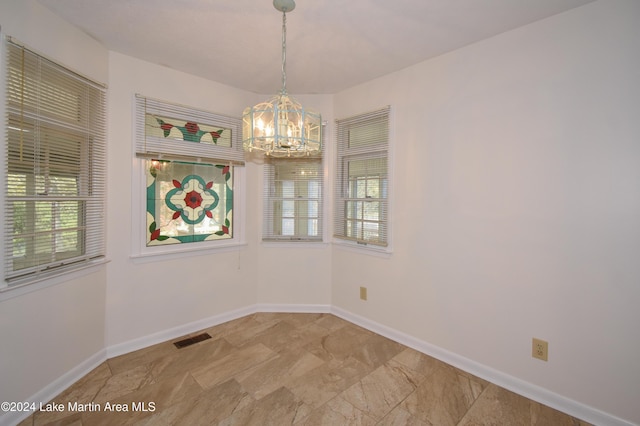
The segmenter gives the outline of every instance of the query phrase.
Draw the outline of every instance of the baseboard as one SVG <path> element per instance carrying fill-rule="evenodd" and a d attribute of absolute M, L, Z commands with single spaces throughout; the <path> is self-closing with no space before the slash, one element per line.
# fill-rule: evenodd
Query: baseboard
<path fill-rule="evenodd" d="M 331 305 L 311 304 L 257 304 L 255 312 L 271 312 L 294 313 L 331 313 Z"/>
<path fill-rule="evenodd" d="M 36 407 L 40 407 L 40 403 L 50 401 L 81 378 L 90 372 L 107 359 L 106 350 L 102 349 L 79 364 L 40 390 L 25 401 L 21 401 L 35 404 Z M 31 410 L 24 412 L 7 412 L 0 416 L 0 425 L 16 425 L 34 413 Z"/>
<path fill-rule="evenodd" d="M 141 349 L 198 331 L 258 312 L 276 312 L 299 313 L 329 313 L 331 309 L 331 305 L 303 304 L 257 304 L 199 320 L 176 327 L 111 346 L 107 348 L 107 358 L 111 358 Z"/>
<path fill-rule="evenodd" d="M 257 304 L 245 307 L 192 322 L 175 327 L 108 347 L 107 350 L 107 358 L 111 358 L 128 353 L 170 340 L 207 328 L 249 315 L 257 312 Z"/>
<path fill-rule="evenodd" d="M 331 313 L 348 321 L 437 359 L 518 394 L 595 425 L 620 426 L 637 426 L 632 423 L 578 402 L 562 396 L 540 387 L 501 372 L 406 334 L 338 307 L 332 305 Z"/>

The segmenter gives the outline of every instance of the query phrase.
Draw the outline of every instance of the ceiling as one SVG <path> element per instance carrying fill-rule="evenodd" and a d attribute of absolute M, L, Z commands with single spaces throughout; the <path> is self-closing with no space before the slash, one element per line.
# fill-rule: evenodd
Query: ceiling
<path fill-rule="evenodd" d="M 331 94 L 472 43 L 588 3 L 594 0 L 298 0 L 294 11 L 287 13 L 287 48 L 286 83 L 288 91 L 295 94 Z M 256 93 L 273 94 L 281 88 L 281 59 L 282 13 L 276 10 L 269 0 L 37 0 L 43 5 L 65 20 L 75 25 L 104 45 L 107 49 Z"/>

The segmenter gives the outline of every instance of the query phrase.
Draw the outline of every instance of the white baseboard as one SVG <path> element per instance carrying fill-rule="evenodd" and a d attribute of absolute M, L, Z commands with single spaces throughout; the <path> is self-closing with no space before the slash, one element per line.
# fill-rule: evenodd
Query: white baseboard
<path fill-rule="evenodd" d="M 329 313 L 331 309 L 331 305 L 303 304 L 257 304 L 242 308 L 189 323 L 159 332 L 108 347 L 107 350 L 107 358 L 111 358 L 173 339 L 239 318 L 258 312 L 313 313 Z"/>
<path fill-rule="evenodd" d="M 192 322 L 175 327 L 111 346 L 107 348 L 107 358 L 111 358 L 128 353 L 183 336 L 204 329 L 255 313 L 257 305 L 252 305 Z"/>
<path fill-rule="evenodd" d="M 635 426 L 629 422 L 516 378 L 386 326 L 333 305 L 305 304 L 256 304 L 193 322 L 111 346 L 95 354 L 39 391 L 27 401 L 37 403 L 49 401 L 107 359 L 163 342 L 258 312 L 315 313 L 331 313 L 348 321 L 472 374 L 511 391 L 595 425 L 620 426 Z M 0 425 L 15 425 L 29 416 L 30 412 L 23 413 L 6 413 L 0 416 Z"/>
<path fill-rule="evenodd" d="M 501 372 L 479 363 L 386 326 L 332 305 L 331 313 L 353 323 L 437 359 L 513 392 L 572 416 L 596 425 L 619 426 L 637 426 L 632 423 L 578 402 L 562 396 L 540 387 Z"/>
<path fill-rule="evenodd" d="M 331 313 L 331 305 L 309 304 L 257 304 L 255 312 L 271 312 L 294 313 Z"/>
<path fill-rule="evenodd" d="M 40 407 L 40 403 L 45 403 L 50 401 L 81 378 L 98 366 L 107 359 L 106 350 L 102 349 L 79 364 L 40 390 L 25 401 L 21 401 L 35 404 L 36 407 Z M 25 412 L 7 412 L 0 416 L 0 425 L 16 425 L 34 413 L 30 411 Z"/>

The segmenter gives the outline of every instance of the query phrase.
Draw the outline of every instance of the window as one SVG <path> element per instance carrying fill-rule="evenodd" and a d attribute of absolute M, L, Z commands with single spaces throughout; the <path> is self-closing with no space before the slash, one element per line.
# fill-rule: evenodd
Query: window
<path fill-rule="evenodd" d="M 313 160 L 283 159 L 272 159 L 269 163 L 264 165 L 265 171 L 265 179 L 263 241 L 322 241 L 322 192 L 323 182 L 322 163 L 321 159 Z"/>
<path fill-rule="evenodd" d="M 243 164 L 244 155 L 239 137 L 240 120 L 136 95 L 136 154 L 144 171 L 144 192 L 141 197 L 147 220 L 140 221 L 145 248 L 174 247 L 188 243 L 205 243 L 211 245 L 237 244 L 235 213 L 235 188 L 238 166 Z M 147 255 L 153 251 L 142 249 Z M 165 249 L 158 253 L 166 253 Z"/>
<path fill-rule="evenodd" d="M 323 241 L 323 187 L 324 177 L 322 156 L 305 158 L 266 158 L 264 166 L 264 186 L 263 235 L 263 241 L 292 241 L 300 242 Z M 324 145 L 324 125 L 322 131 L 323 147 Z"/>
<path fill-rule="evenodd" d="M 389 178 L 388 168 L 390 107 L 351 118 L 336 121 L 337 127 L 337 172 L 335 197 L 334 236 L 339 239 L 353 242 L 363 245 L 371 245 L 381 247 L 388 247 L 388 212 Z"/>
<path fill-rule="evenodd" d="M 232 216 L 233 208 L 233 189 L 232 168 L 228 166 L 203 163 L 194 163 L 153 159 L 146 160 L 147 180 L 147 237 L 146 246 L 229 239 L 233 236 Z"/>
<path fill-rule="evenodd" d="M 6 88 L 5 204 L 4 227 L 5 252 L 4 287 L 31 282 L 87 266 L 105 255 L 104 225 L 105 183 L 105 90 L 103 86 L 92 82 L 55 63 L 40 56 L 9 38 L 5 40 Z"/>

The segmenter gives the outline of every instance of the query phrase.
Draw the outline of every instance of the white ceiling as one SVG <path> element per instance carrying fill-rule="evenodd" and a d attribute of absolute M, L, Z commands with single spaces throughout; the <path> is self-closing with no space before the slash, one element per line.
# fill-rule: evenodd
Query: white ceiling
<path fill-rule="evenodd" d="M 417 63 L 438 55 L 593 1 L 589 0 L 298 0 L 294 11 L 287 13 L 287 90 L 295 94 L 330 94 Z M 281 44 L 282 14 L 273 7 L 272 0 L 38 0 L 41 4 L 101 42 L 108 49 L 256 93 L 273 94 L 281 88 Z"/>

